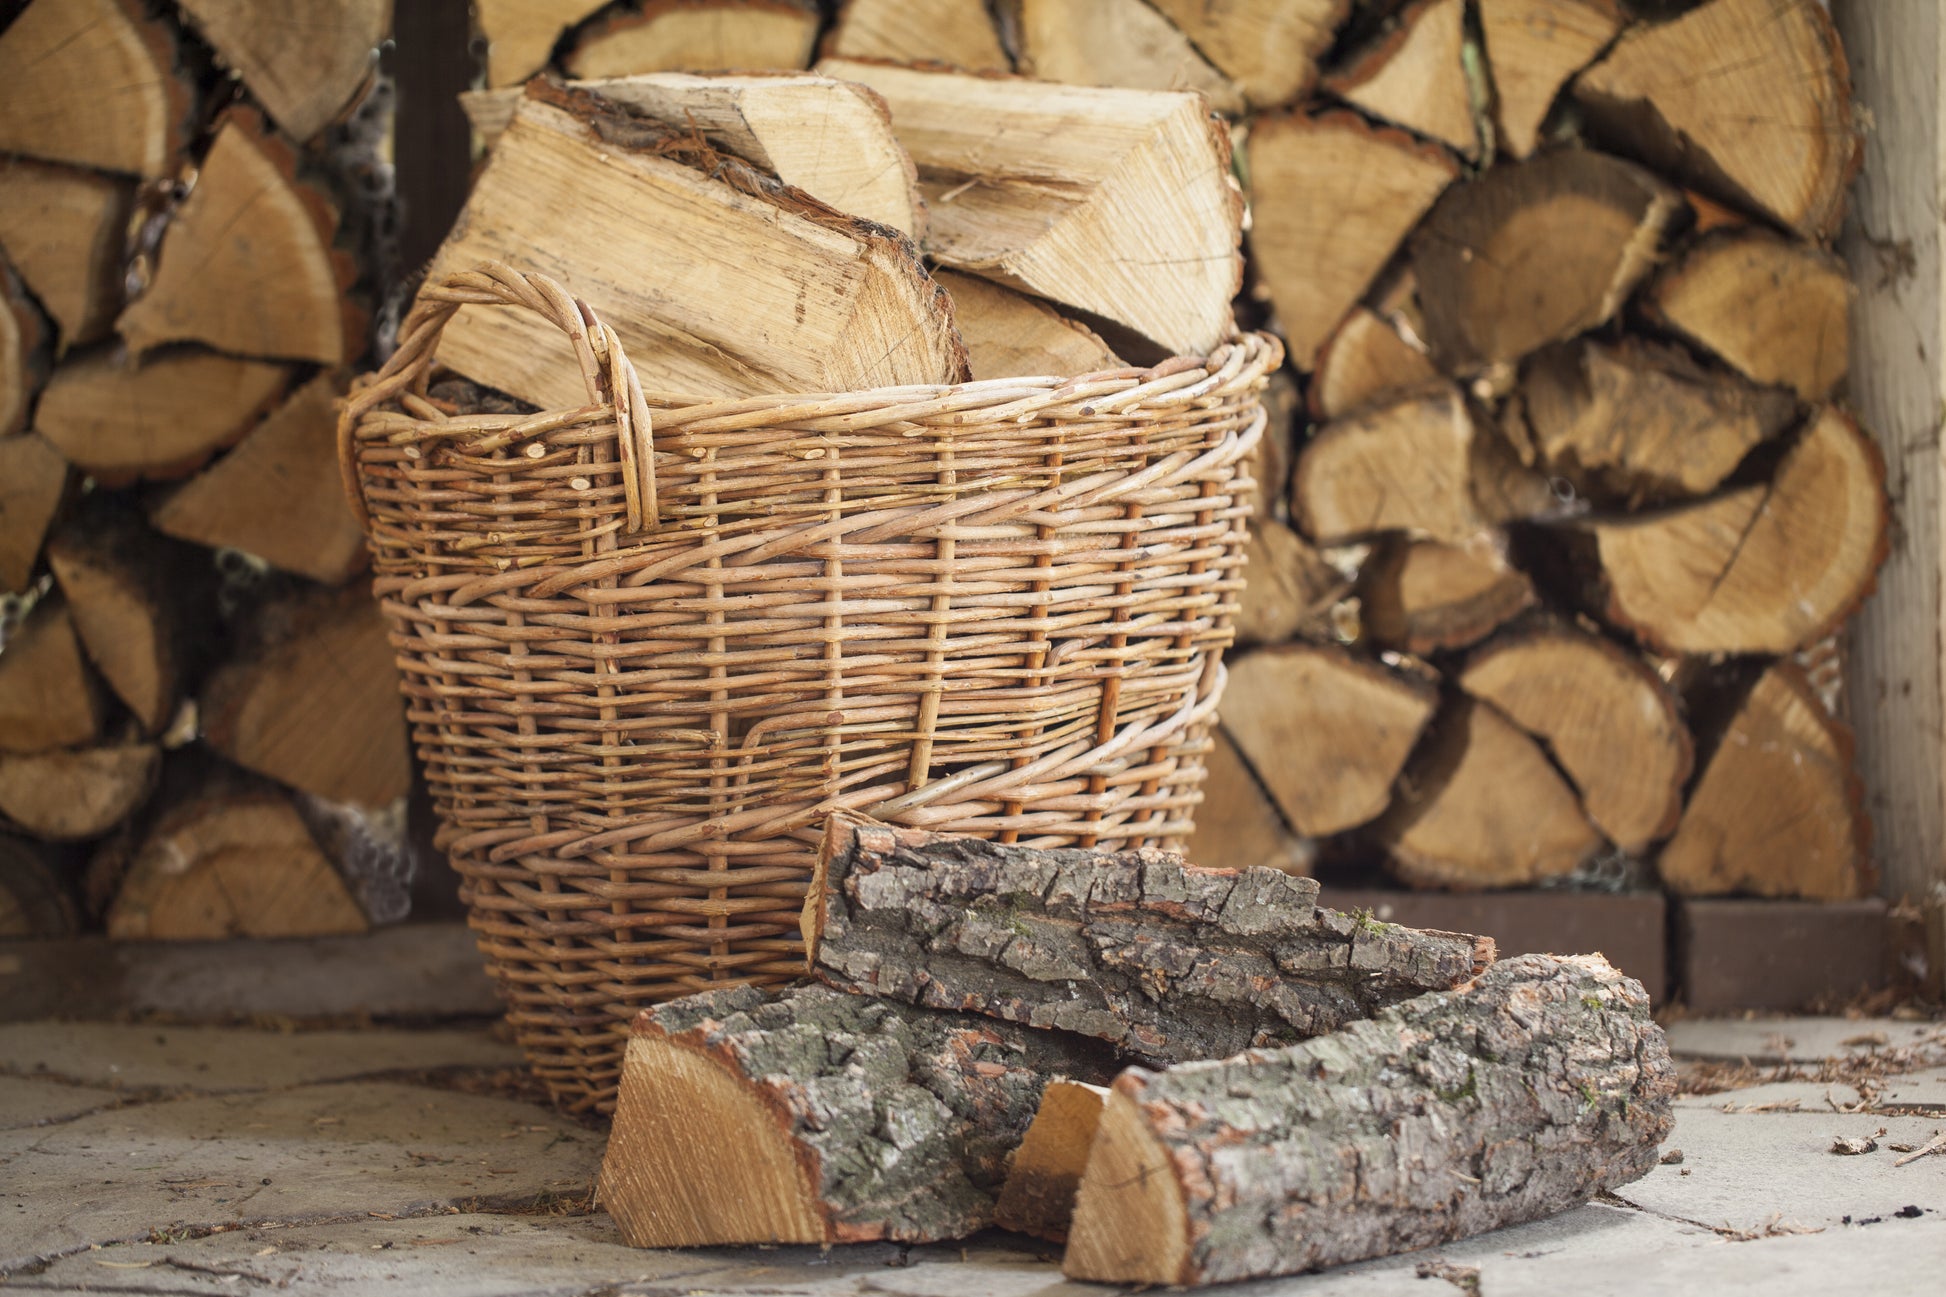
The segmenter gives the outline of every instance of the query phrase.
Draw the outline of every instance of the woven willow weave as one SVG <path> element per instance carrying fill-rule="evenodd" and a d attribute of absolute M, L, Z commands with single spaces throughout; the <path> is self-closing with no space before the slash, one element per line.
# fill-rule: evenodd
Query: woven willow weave
<path fill-rule="evenodd" d="M 376 558 L 375 592 L 392 624 L 412 731 L 479 939 L 521 1044 L 560 1103 L 583 1110 L 611 1105 L 627 1020 L 645 1004 L 728 983 L 781 981 L 804 972 L 798 918 L 824 815 L 844 807 L 908 825 L 1044 845 L 1171 846 L 1190 833 L 1240 580 L 1252 452 L 1264 431 L 1260 392 L 1281 354 L 1275 339 L 1250 334 L 1207 358 L 1094 375 L 718 401 L 644 397 L 613 333 L 551 281 L 491 265 L 425 291 L 389 364 L 357 386 L 340 423 L 341 462 Z M 569 335 L 591 397 L 586 407 L 529 415 L 459 413 L 427 396 L 439 330 L 463 304 L 539 311 Z"/>

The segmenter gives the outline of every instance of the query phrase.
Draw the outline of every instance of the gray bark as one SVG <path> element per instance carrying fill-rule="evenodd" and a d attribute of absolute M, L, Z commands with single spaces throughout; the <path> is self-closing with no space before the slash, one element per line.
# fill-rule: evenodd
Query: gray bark
<path fill-rule="evenodd" d="M 1236 871 L 1198 868 L 1160 851 L 1045 850 L 931 834 L 834 816 L 827 832 L 821 882 L 807 903 L 814 972 L 833 986 L 930 1007 L 970 1012 L 1107 1039 L 1125 1056 L 1164 1065 L 1321 1035 L 1426 991 L 1450 988 L 1474 976 L 1494 957 L 1490 938 L 1415 930 L 1316 907 L 1317 881 L 1262 867 Z"/>
<path fill-rule="evenodd" d="M 659 1035 L 731 1067 L 745 1079 L 799 1149 L 799 1164 L 809 1166 L 829 1242 L 877 1240 L 929 1242 L 963 1237 L 989 1225 L 1011 1155 L 1037 1112 L 1043 1086 L 1059 1075 L 1104 1084 L 1114 1069 L 1110 1051 L 1093 1041 L 956 1014 L 935 1013 L 816 987 L 793 988 L 774 997 L 748 987 L 691 996 L 647 1010 L 636 1019 L 635 1034 Z"/>
<path fill-rule="evenodd" d="M 1421 997 L 1325 1038 L 1270 1052 L 1152 1072 L 1132 1067 L 1113 1086 L 1128 1099 L 1182 1192 L 1188 1250 L 1174 1283 L 1199 1284 L 1297 1272 L 1426 1246 L 1548 1215 L 1648 1173 L 1672 1125 L 1673 1065 L 1643 988 L 1598 957 L 1529 956 L 1498 963 L 1468 988 Z M 1070 1239 L 1078 1241 L 1101 1222 L 1088 1219 L 1108 1202 L 1084 1177 Z M 1081 1274 L 1071 1245 L 1069 1274 Z"/>

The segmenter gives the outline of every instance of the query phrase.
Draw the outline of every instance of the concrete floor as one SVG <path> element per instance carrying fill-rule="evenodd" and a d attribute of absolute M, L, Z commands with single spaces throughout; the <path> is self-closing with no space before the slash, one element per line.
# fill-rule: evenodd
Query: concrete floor
<path fill-rule="evenodd" d="M 593 1297 L 597 1294 L 903 1294 L 909 1297 L 1046 1297 L 1111 1291 L 1063 1281 L 1051 1250 L 996 1232 L 956 1246 L 733 1249 L 651 1253 L 622 1247 L 606 1215 L 585 1211 L 603 1135 L 522 1099 L 515 1052 L 482 1030 L 279 1032 L 96 1024 L 23 1023 L 0 1027 L 0 1286 L 10 1290 L 170 1295 L 274 1292 Z M 1670 1038 L 1696 1084 L 1741 1083 L 1743 1089 L 1682 1098 L 1671 1147 L 1684 1155 L 1619 1194 L 1552 1219 L 1416 1254 L 1223 1290 L 1255 1297 L 1437 1297 L 1451 1287 L 1489 1297 L 1657 1293 L 1888 1294 L 1946 1292 L 1946 1153 L 1894 1163 L 1946 1130 L 1946 1025 L 1911 1021 L 1778 1020 L 1675 1023 Z M 1844 1156 L 1831 1150 L 1835 1136 L 1877 1141 L 1873 1152 Z"/>

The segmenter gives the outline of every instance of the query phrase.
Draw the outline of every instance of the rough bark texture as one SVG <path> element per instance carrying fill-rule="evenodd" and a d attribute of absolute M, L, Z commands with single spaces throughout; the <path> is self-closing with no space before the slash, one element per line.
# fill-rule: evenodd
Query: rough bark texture
<path fill-rule="evenodd" d="M 1152 1072 L 1131 1068 L 1117 1079 L 1080 1189 L 1064 1270 L 1074 1279 L 1194 1285 L 1289 1273 L 1417 1248 L 1548 1215 L 1648 1173 L 1671 1126 L 1675 1072 L 1644 989 L 1596 956 L 1529 955 L 1498 964 L 1467 988 L 1424 996 L 1332 1036 L 1284 1049 Z"/>
<path fill-rule="evenodd" d="M 598 1194 L 629 1243 L 640 1246 L 786 1242 L 931 1241 L 961 1237 L 989 1225 L 1011 1154 L 1036 1114 L 1046 1081 L 1064 1074 L 1102 1082 L 1111 1066 L 1107 1050 L 1090 1041 L 961 1015 L 941 1014 L 819 988 L 797 988 L 776 997 L 745 987 L 696 995 L 645 1011 L 635 1020 Z"/>
<path fill-rule="evenodd" d="M 1031 849 L 832 817 L 806 916 L 806 936 L 815 973 L 835 986 L 916 1004 L 968 1011 L 1108 1039 L 1127 1055 L 1163 1063 L 1225 1056 L 1247 1048 L 1322 1034 L 1412 995 L 1458 985 L 1492 960 L 1489 938 L 1394 928 L 1316 907 L 1317 882 L 1268 869 L 1234 871 L 1197 868 L 1168 853 Z"/>

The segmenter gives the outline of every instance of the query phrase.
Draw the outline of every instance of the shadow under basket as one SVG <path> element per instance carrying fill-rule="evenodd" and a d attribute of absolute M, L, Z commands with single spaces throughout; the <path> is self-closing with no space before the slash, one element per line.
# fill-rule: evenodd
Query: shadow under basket
<path fill-rule="evenodd" d="M 787 981 L 805 972 L 799 921 L 824 816 L 844 808 L 905 825 L 1047 846 L 1173 847 L 1191 833 L 1239 588 L 1264 382 L 1282 355 L 1274 338 L 1246 334 L 1207 357 L 1091 375 L 711 401 L 645 397 L 614 332 L 551 280 L 490 265 L 425 290 L 389 363 L 357 384 L 339 423 L 341 466 L 375 558 L 374 592 L 391 624 L 410 723 L 478 940 L 521 1046 L 561 1106 L 610 1110 L 629 1021 L 644 1005 L 719 986 Z M 537 311 L 571 339 L 590 403 L 536 414 L 465 413 L 431 399 L 427 386 L 441 329 L 462 305 Z"/>

